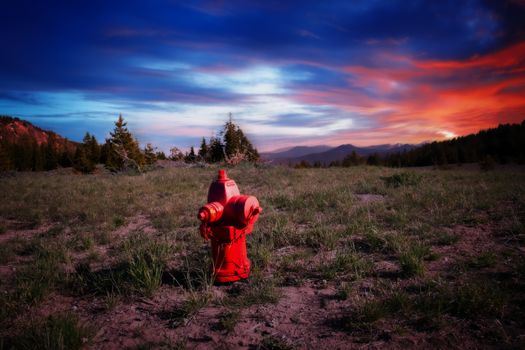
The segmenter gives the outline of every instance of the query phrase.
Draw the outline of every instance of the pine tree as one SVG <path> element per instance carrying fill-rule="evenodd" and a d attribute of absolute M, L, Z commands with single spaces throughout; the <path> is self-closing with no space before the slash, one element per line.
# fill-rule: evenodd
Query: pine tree
<path fill-rule="evenodd" d="M 213 137 L 210 139 L 209 146 L 209 161 L 213 163 L 220 162 L 224 160 L 224 154 L 223 145 L 220 139 L 221 138 Z"/>
<path fill-rule="evenodd" d="M 189 153 L 187 153 L 184 160 L 188 163 L 192 163 L 196 161 L 196 156 L 193 145 L 191 147 Z"/>
<path fill-rule="evenodd" d="M 122 115 L 119 115 L 119 119 L 115 123 L 114 131 L 110 133 L 109 146 L 109 151 L 106 163 L 107 167 L 114 170 L 124 170 L 128 168 L 133 168 L 141 172 L 145 161 L 143 155 L 140 150 L 138 143 L 136 140 L 126 127 L 127 124 L 122 117 Z"/>
<path fill-rule="evenodd" d="M 61 154 L 59 158 L 59 165 L 63 167 L 70 167 L 74 164 L 73 163 L 74 154 L 73 154 L 66 149 L 61 153 Z"/>
<path fill-rule="evenodd" d="M 1 143 L 0 146 L 0 172 L 3 172 L 13 170 L 13 164 L 11 160 L 11 157 L 12 149 L 8 143 L 7 142 L 5 143 Z"/>
<path fill-rule="evenodd" d="M 151 143 L 148 143 L 145 148 L 144 150 L 144 154 L 145 162 L 147 165 L 151 165 L 155 163 L 157 159 L 157 156 L 155 152 L 155 148 L 153 147 Z"/>
<path fill-rule="evenodd" d="M 160 160 L 166 160 L 167 158 L 164 152 L 162 151 L 158 151 L 157 153 L 156 151 L 156 155 L 155 153 L 157 159 Z"/>
<path fill-rule="evenodd" d="M 233 123 L 230 112 L 230 119 L 225 124 L 223 132 L 224 148 L 225 159 L 231 161 L 235 158 L 236 162 L 244 159 L 253 162 L 257 161 L 260 157 L 258 152 L 248 139 L 244 134 L 240 127 Z"/>
<path fill-rule="evenodd" d="M 52 139 L 49 139 L 44 151 L 45 164 L 44 166 L 45 170 L 52 170 L 57 168 L 58 166 L 58 156 L 57 152 L 55 148 L 55 143 L 50 140 Z"/>
<path fill-rule="evenodd" d="M 32 170 L 35 171 L 40 171 L 44 170 L 44 163 L 45 165 L 43 146 L 42 147 L 38 145 L 36 141 L 33 141 L 32 150 Z"/>
<path fill-rule="evenodd" d="M 380 159 L 378 154 L 376 153 L 369 155 L 367 159 L 367 164 L 370 165 L 379 165 Z"/>
<path fill-rule="evenodd" d="M 198 154 L 201 160 L 206 162 L 209 161 L 209 150 L 208 146 L 204 137 L 203 136 L 200 148 L 198 152 Z"/>
<path fill-rule="evenodd" d="M 87 131 L 83 139 L 83 145 L 86 156 L 90 159 L 92 163 L 96 164 L 100 163 L 101 151 L 100 147 L 94 135 L 89 135 L 91 134 Z"/>
<path fill-rule="evenodd" d="M 100 163 L 105 164 L 107 164 L 109 158 L 109 154 L 111 149 L 111 147 L 110 143 L 108 139 L 106 139 L 104 144 L 100 147 Z"/>
<path fill-rule="evenodd" d="M 355 151 L 355 150 L 353 151 L 343 159 L 342 164 L 345 167 L 355 166 L 359 165 L 360 162 L 359 157 Z"/>
<path fill-rule="evenodd" d="M 231 113 L 230 118 L 228 122 L 224 126 L 223 134 L 224 146 L 224 152 L 226 157 L 228 158 L 232 157 L 238 153 L 242 153 L 241 146 L 241 140 L 239 130 L 240 130 L 233 122 L 231 118 Z"/>
<path fill-rule="evenodd" d="M 19 143 L 15 144 L 13 152 L 14 156 L 13 158 L 15 162 L 15 169 L 21 171 L 25 171 L 32 170 L 33 166 L 33 148 L 30 137 L 26 135 L 23 135 L 20 140 Z"/>
<path fill-rule="evenodd" d="M 92 173 L 95 169 L 95 165 L 89 157 L 86 151 L 86 146 L 85 148 L 84 145 L 77 147 L 74 158 L 73 163 L 73 168 L 76 170 L 81 172 L 85 174 Z"/>

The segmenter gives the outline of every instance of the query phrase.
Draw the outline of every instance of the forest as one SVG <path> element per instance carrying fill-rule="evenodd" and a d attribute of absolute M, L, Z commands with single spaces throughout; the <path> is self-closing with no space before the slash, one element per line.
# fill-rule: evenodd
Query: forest
<path fill-rule="evenodd" d="M 135 170 L 141 172 L 148 169 L 158 160 L 166 160 L 183 161 L 187 163 L 203 162 L 210 163 L 224 162 L 233 165 L 243 161 L 254 162 L 259 159 L 259 153 L 242 131 L 230 118 L 216 137 L 211 137 L 207 143 L 203 136 L 200 148 L 196 153 L 193 145 L 188 152 L 184 153 L 176 147 L 171 148 L 168 156 L 148 142 L 142 150 L 138 141 L 128 128 L 124 118 L 120 115 L 110 136 L 103 144 L 99 144 L 94 135 L 87 132 L 84 137 L 82 143 L 75 143 L 61 138 L 52 132 L 46 132 L 47 140 L 40 142 L 33 136 L 28 133 L 21 136 L 15 140 L 11 137 L 0 137 L 0 171 L 46 171 L 55 169 L 59 167 L 72 167 L 76 170 L 83 173 L 90 173 L 94 171 L 97 164 L 102 164 L 111 171 Z M 0 126 L 4 127 L 14 121 L 23 122 L 16 118 L 2 116 L 0 120 Z M 36 128 L 39 132 L 44 133 L 42 129 Z"/>

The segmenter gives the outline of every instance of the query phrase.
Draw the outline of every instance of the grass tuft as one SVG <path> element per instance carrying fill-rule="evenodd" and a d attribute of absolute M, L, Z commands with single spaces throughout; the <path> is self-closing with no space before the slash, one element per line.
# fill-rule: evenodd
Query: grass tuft
<path fill-rule="evenodd" d="M 276 286 L 276 281 L 270 277 L 263 277 L 261 274 L 254 271 L 247 283 L 239 283 L 233 286 L 233 288 L 229 290 L 230 296 L 223 301 L 224 305 L 231 305 L 239 307 L 246 307 L 259 304 L 276 304 L 280 298 L 280 294 Z"/>
<path fill-rule="evenodd" d="M 15 349 L 71 350 L 80 349 L 86 345 L 92 337 L 93 333 L 91 329 L 81 324 L 76 316 L 69 314 L 53 315 L 42 321 L 32 323 L 31 326 L 25 329 L 12 339 L 8 339 L 7 343 L 3 344 L 6 349 L 12 348 Z"/>
<path fill-rule="evenodd" d="M 497 255 L 492 252 L 484 252 L 470 261 L 469 260 L 468 265 L 473 268 L 486 268 L 493 267 L 496 265 L 497 261 Z"/>
<path fill-rule="evenodd" d="M 372 261 L 360 256 L 353 250 L 338 250 L 333 261 L 325 265 L 322 265 L 321 272 L 324 279 L 332 279 L 338 275 L 346 275 L 352 280 L 358 280 L 370 274 L 373 270 L 373 265 Z"/>
<path fill-rule="evenodd" d="M 425 272 L 425 268 L 423 260 L 426 257 L 430 255 L 430 248 L 427 246 L 420 243 L 416 243 L 408 246 L 405 250 L 400 253 L 398 257 L 401 269 L 401 273 L 406 277 L 418 276 L 422 276 Z"/>
<path fill-rule="evenodd" d="M 187 326 L 193 319 L 200 309 L 208 305 L 211 300 L 211 295 L 205 292 L 203 293 L 189 293 L 188 299 L 179 307 L 173 310 L 161 312 L 159 316 L 162 320 L 167 321 L 170 328 L 176 328 L 180 326 Z"/>
<path fill-rule="evenodd" d="M 232 332 L 235 328 L 236 324 L 239 322 L 241 315 L 239 311 L 240 310 L 229 310 L 219 315 L 218 329 L 224 331 L 228 334 Z"/>
<path fill-rule="evenodd" d="M 387 187 L 391 187 L 395 188 L 403 186 L 414 186 L 420 184 L 422 177 L 421 175 L 414 172 L 400 172 L 402 173 L 397 173 L 390 176 L 382 177 L 381 178 L 384 182 Z"/>
<path fill-rule="evenodd" d="M 284 337 L 272 336 L 266 336 L 256 348 L 256 349 L 261 350 L 290 350 L 294 349 L 294 347 L 290 342 L 289 340 Z"/>
<path fill-rule="evenodd" d="M 170 244 L 151 240 L 143 234 L 135 234 L 125 241 L 122 246 L 123 254 L 120 263 L 110 269 L 95 271 L 91 271 L 89 264 L 83 263 L 77 264 L 73 288 L 82 293 L 90 293 L 103 296 L 116 294 L 125 295 L 129 295 L 134 293 L 146 296 L 150 296 L 159 288 L 162 283 L 163 275 L 167 260 L 173 247 Z"/>

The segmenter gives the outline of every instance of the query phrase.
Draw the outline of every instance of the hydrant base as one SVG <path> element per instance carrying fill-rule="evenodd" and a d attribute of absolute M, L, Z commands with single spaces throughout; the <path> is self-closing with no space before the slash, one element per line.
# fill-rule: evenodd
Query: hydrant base
<path fill-rule="evenodd" d="M 239 280 L 246 279 L 249 277 L 249 271 L 247 271 L 244 273 L 232 275 L 227 275 L 221 276 L 217 275 L 215 278 L 215 282 L 218 283 L 223 283 L 239 281 Z"/>

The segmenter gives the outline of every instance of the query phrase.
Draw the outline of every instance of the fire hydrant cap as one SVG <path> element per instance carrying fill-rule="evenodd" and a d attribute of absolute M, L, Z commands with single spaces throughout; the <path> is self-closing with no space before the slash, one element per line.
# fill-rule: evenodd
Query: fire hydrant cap
<path fill-rule="evenodd" d="M 218 173 L 218 180 L 227 180 L 228 178 L 225 170 L 224 169 L 220 169 Z"/>

